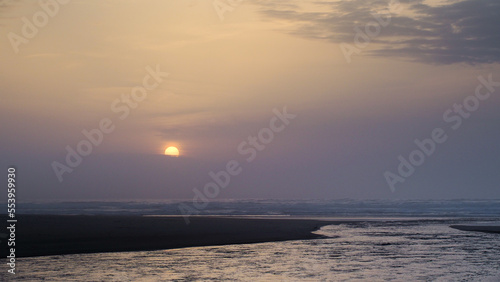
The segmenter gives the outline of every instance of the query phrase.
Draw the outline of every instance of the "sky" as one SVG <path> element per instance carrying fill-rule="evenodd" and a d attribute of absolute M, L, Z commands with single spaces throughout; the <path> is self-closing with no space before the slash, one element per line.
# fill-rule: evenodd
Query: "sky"
<path fill-rule="evenodd" d="M 302 1 L 222 0 L 59 0 L 33 1 L 2 0 L 0 4 L 0 144 L 1 182 L 7 184 L 7 167 L 14 166 L 17 171 L 17 199 L 21 201 L 54 200 L 191 199 L 199 192 L 212 199 L 500 199 L 500 111 L 500 2 L 493 0 L 393 0 Z M 165 156 L 164 151 L 169 145 L 179 148 L 180 157 Z M 213 175 L 221 177 L 217 189 Z M 6 200 L 6 193 L 0 193 L 0 200 Z"/>

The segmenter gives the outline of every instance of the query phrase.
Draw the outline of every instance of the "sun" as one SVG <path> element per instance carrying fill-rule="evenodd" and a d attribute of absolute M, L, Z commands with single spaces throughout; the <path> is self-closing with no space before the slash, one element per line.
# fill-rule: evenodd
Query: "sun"
<path fill-rule="evenodd" d="M 178 157 L 180 153 L 179 154 L 179 150 L 175 147 L 171 146 L 166 149 L 164 154 L 168 156 Z"/>

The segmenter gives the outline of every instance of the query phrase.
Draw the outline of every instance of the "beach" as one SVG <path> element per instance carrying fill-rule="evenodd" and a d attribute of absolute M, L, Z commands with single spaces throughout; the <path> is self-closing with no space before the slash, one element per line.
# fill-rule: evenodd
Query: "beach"
<path fill-rule="evenodd" d="M 16 214 L 15 231 L 15 276 L 6 271 L 12 267 L 5 263 L 0 276 L 1 281 L 216 281 L 349 281 L 353 280 L 376 281 L 404 280 L 441 281 L 500 281 L 499 254 L 500 243 L 499 234 L 491 233 L 500 223 L 498 201 L 405 201 L 395 203 L 391 201 L 316 201 L 310 202 L 257 200 L 253 201 L 214 201 L 206 211 L 210 215 L 190 216 L 190 224 L 186 225 L 183 217 L 175 214 L 178 202 L 117 202 L 36 203 L 22 205 L 23 214 Z M 10 235 L 0 231 L 2 254 L 6 257 L 7 241 Z M 7 221 L 6 215 L 1 215 L 0 220 Z"/>
<path fill-rule="evenodd" d="M 449 227 L 464 231 L 472 231 L 490 233 L 500 233 L 500 226 L 496 225 L 452 225 Z"/>
<path fill-rule="evenodd" d="M 71 254 L 157 250 L 189 247 L 252 243 L 321 238 L 321 236 L 310 232 L 333 222 L 303 219 L 277 219 L 218 217 L 190 217 L 190 224 L 186 224 L 183 217 L 179 216 L 158 217 L 150 216 L 128 216 L 124 215 L 116 216 L 90 215 L 18 215 L 16 226 L 16 257 L 25 257 Z M 6 254 L 6 249 L 2 249 L 2 256 Z M 1 216 L 4 223 L 7 217 Z"/>

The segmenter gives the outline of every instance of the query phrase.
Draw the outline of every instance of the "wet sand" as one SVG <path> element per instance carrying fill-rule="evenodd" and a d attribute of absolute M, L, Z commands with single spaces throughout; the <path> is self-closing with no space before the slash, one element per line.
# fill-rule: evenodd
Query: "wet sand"
<path fill-rule="evenodd" d="M 500 233 L 500 226 L 495 226 L 477 225 L 452 225 L 449 227 L 464 231 L 473 231 L 491 233 Z"/>
<path fill-rule="evenodd" d="M 86 216 L 76 215 L 72 216 L 54 215 L 18 215 L 16 226 L 16 257 L 25 257 L 70 254 L 89 253 L 156 250 L 187 247 L 250 243 L 321 238 L 322 236 L 311 233 L 323 226 L 337 222 L 303 219 L 266 219 L 244 218 L 204 217 L 190 217 L 191 224 L 187 225 L 182 217 L 105 216 Z M 1 256 L 6 255 L 6 241 L 2 239 Z M 1 221 L 6 222 L 6 216 L 1 216 Z"/>

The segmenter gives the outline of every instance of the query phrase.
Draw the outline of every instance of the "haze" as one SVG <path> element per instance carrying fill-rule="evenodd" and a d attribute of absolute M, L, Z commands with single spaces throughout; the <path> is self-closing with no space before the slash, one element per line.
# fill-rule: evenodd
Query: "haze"
<path fill-rule="evenodd" d="M 478 77 L 500 83 L 500 2 L 492 0 L 438 1 L 325 1 L 319 2 L 246 0 L 238 2 L 220 18 L 211 0 L 85 1 L 74 0 L 63 5 L 33 37 L 13 47 L 10 33 L 22 36 L 23 17 L 33 22 L 33 14 L 43 10 L 37 1 L 4 1 L 0 8 L 0 118 L 0 145 L 1 167 L 16 166 L 18 173 L 18 200 L 160 199 L 191 199 L 195 188 L 201 188 L 211 180 L 209 173 L 225 170 L 227 162 L 236 160 L 242 169 L 219 194 L 216 199 L 238 198 L 309 199 L 337 198 L 376 199 L 483 199 L 500 198 L 500 130 L 500 87 L 496 84 L 484 85 Z M 53 166 L 54 161 L 66 165 L 67 145 L 74 149 L 81 140 L 87 140 L 81 131 L 97 129 L 104 118 L 111 120 L 114 128 L 79 164 L 59 180 Z M 435 128 L 441 128 L 447 136 L 408 177 L 391 189 L 384 174 L 388 171 L 398 175 L 399 155 L 407 159 L 417 147 L 415 141 L 431 138 Z M 247 162 L 248 154 L 241 154 L 237 147 L 270 126 L 270 120 L 286 107 L 287 112 L 296 116 Z M 149 68 L 164 73 L 147 94 L 126 116 L 112 109 L 113 103 L 143 84 Z M 363 32 L 367 24 L 375 21 L 373 13 L 391 21 L 385 25 L 378 24 L 381 32 L 362 45 L 356 44 L 356 26 Z M 463 117 L 453 107 L 474 95 L 478 85 L 483 85 L 480 94 L 491 93 Z M 181 154 L 178 158 L 162 155 L 168 146 L 176 146 Z M 356 52 L 346 56 L 346 46 L 356 47 Z M 6 184 L 6 170 L 0 179 Z M 443 116 L 449 109 L 448 122 Z"/>

